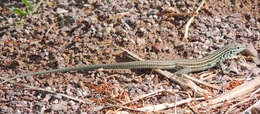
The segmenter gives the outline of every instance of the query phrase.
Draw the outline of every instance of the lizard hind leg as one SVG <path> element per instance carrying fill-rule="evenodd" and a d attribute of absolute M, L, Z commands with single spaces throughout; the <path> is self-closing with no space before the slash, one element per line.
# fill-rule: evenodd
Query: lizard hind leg
<path fill-rule="evenodd" d="M 178 65 L 176 65 L 174 69 L 175 72 L 173 73 L 177 75 L 181 74 L 185 74 L 191 72 L 191 69 L 190 68 L 186 68 L 182 66 Z"/>
<path fill-rule="evenodd" d="M 225 69 L 228 67 L 224 65 L 223 61 L 220 61 L 218 65 L 219 65 L 224 75 L 225 74 L 230 74 L 230 70 Z"/>

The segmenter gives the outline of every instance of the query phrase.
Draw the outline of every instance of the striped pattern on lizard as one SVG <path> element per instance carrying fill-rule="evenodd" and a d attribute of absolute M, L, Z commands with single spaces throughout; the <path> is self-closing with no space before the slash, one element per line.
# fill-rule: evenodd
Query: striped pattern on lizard
<path fill-rule="evenodd" d="M 223 71 L 224 71 L 223 62 L 224 60 L 228 59 L 244 50 L 246 48 L 244 45 L 237 43 L 232 43 L 230 44 L 225 46 L 215 51 L 204 57 L 195 59 L 177 59 L 165 61 L 142 61 L 126 62 L 110 64 L 87 65 L 81 66 L 77 66 L 73 67 L 56 69 L 52 70 L 48 70 L 19 75 L 16 75 L 16 76 L 2 82 L 0 83 L 2 84 L 8 81 L 13 80 L 19 78 L 35 75 L 50 73 L 63 72 L 73 71 L 80 70 L 90 70 L 102 68 L 105 69 L 164 69 L 168 70 L 172 69 L 176 71 L 174 74 L 184 74 L 192 72 L 196 72 L 201 71 L 212 68 L 218 64 L 220 65 Z"/>

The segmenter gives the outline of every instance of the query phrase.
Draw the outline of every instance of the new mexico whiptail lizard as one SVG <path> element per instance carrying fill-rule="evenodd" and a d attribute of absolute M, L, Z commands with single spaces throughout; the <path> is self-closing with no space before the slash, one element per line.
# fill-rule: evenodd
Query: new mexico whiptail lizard
<path fill-rule="evenodd" d="M 174 74 L 183 74 L 193 72 L 202 71 L 213 67 L 217 65 L 219 63 L 223 71 L 224 70 L 223 65 L 223 61 L 239 53 L 245 49 L 245 46 L 241 44 L 237 43 L 232 43 L 230 44 L 225 46 L 217 50 L 212 52 L 208 55 L 204 57 L 196 59 L 177 59 L 166 61 L 141 61 L 127 62 L 110 64 L 106 64 L 90 65 L 80 66 L 65 68 L 56 69 L 52 70 L 48 70 L 37 72 L 27 73 L 29 74 L 18 75 L 2 82 L 0 83 L 2 84 L 8 81 L 18 78 L 48 73 L 65 72 L 69 71 L 82 70 L 89 70 L 102 68 L 105 69 L 172 69 L 176 71 Z"/>

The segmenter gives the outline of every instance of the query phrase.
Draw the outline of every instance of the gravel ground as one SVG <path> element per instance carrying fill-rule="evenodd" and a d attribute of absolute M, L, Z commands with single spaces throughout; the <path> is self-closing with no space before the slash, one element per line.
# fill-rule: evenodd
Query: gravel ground
<path fill-rule="evenodd" d="M 222 0 L 208 0 L 195 18 L 189 29 L 188 43 L 183 41 L 185 23 L 190 19 L 190 15 L 180 15 L 176 16 L 164 15 L 158 15 L 164 12 L 170 12 L 176 14 L 189 14 L 197 9 L 201 1 L 199 0 L 164 0 L 159 1 L 151 0 L 105 0 L 102 2 L 94 0 L 45 0 L 40 6 L 35 14 L 34 14 L 23 23 L 18 25 L 0 29 L 0 67 L 1 77 L 9 78 L 19 74 L 44 70 L 83 65 L 110 63 L 132 61 L 123 54 L 119 47 L 123 47 L 135 53 L 142 58 L 149 60 L 165 60 L 179 58 L 196 58 L 204 56 L 209 52 L 217 49 L 233 41 L 247 43 L 251 43 L 258 52 L 260 52 L 260 27 L 259 2 L 256 0 L 234 1 Z M 46 74 L 17 79 L 16 82 L 36 87 L 43 88 L 65 94 L 80 99 L 91 99 L 92 104 L 84 104 L 61 96 L 61 95 L 28 89 L 9 83 L 0 86 L 0 112 L 5 113 L 34 113 L 38 112 L 53 113 L 94 113 L 98 112 L 103 113 L 108 112 L 133 113 L 137 112 L 119 108 L 108 108 L 97 111 L 97 107 L 103 106 L 108 103 L 115 104 L 108 100 L 112 99 L 118 103 L 128 102 L 140 96 L 162 89 L 170 89 L 178 93 L 173 94 L 165 93 L 165 92 L 155 95 L 133 102 L 126 106 L 133 108 L 170 102 L 174 102 L 189 97 L 182 92 L 193 92 L 190 90 L 183 90 L 176 84 L 170 81 L 166 78 L 150 71 L 143 70 L 139 71 L 131 70 L 95 70 L 93 71 L 75 71 L 71 72 Z M 13 7 L 25 10 L 23 3 L 18 0 L 6 0 L 0 2 L 0 26 L 14 23 L 19 20 L 19 16 L 11 12 Z M 227 85 L 235 78 L 245 79 L 245 77 L 253 78 L 256 74 L 251 75 L 251 71 L 237 64 L 233 74 L 228 76 L 223 76 L 218 68 L 209 70 L 204 72 L 213 71 L 218 77 L 211 79 L 209 83 L 213 83 L 221 85 Z M 186 104 L 178 107 L 166 109 L 159 112 L 166 113 L 177 111 L 177 113 L 192 113 L 192 110 Z M 219 113 L 228 109 L 233 104 L 228 104 L 220 108 L 216 108 L 209 111 L 213 113 Z M 257 101 L 250 101 L 234 111 L 234 113 L 242 111 Z M 228 64 L 237 63 L 236 59 L 225 62 Z M 224 92 L 217 91 L 213 94 L 219 95 Z M 192 73 L 191 76 L 199 75 L 202 73 Z M 203 108 L 197 112 L 204 113 Z M 258 64 L 253 61 L 247 61 L 253 64 Z M 195 102 L 192 104 L 197 104 L 200 102 Z"/>

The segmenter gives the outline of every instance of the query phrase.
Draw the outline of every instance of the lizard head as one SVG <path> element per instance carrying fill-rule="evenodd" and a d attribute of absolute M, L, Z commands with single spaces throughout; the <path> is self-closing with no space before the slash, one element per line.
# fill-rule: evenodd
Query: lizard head
<path fill-rule="evenodd" d="M 223 54 L 222 59 L 227 59 L 241 52 L 245 49 L 246 49 L 246 46 L 242 44 L 238 43 L 232 43 L 226 46 L 225 47 L 224 52 L 225 50 L 224 56 Z"/>

